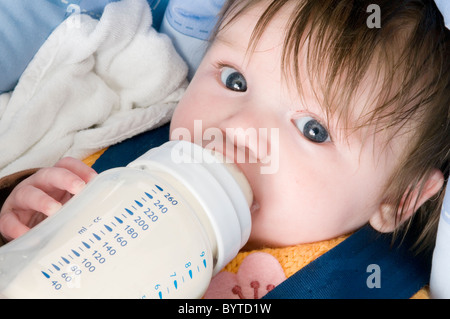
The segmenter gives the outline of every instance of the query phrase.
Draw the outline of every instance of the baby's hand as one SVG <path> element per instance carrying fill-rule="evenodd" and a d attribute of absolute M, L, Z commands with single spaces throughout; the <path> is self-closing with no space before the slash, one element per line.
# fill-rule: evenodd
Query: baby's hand
<path fill-rule="evenodd" d="M 48 216 L 53 214 L 60 209 L 63 204 L 69 200 L 72 196 L 80 191 L 86 184 L 90 180 L 97 174 L 93 169 L 82 162 L 73 158 L 67 157 L 60 160 L 54 167 L 44 168 L 40 170 L 17 185 L 6 200 L 0 212 L 0 232 L 6 240 L 11 240 L 21 236 Z"/>

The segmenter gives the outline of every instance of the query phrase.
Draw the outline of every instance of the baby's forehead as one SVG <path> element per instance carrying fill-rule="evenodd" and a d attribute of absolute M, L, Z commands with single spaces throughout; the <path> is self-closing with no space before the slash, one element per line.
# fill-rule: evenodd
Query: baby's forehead
<path fill-rule="evenodd" d="M 292 5 L 289 1 L 282 6 L 276 13 L 276 14 L 265 22 L 262 20 L 269 1 L 258 1 L 254 2 L 250 1 L 237 1 L 237 5 L 231 11 L 226 14 L 217 29 L 214 39 L 235 45 L 245 45 L 235 40 L 242 37 L 243 33 L 248 33 L 250 39 L 252 37 L 260 30 L 263 37 L 269 37 L 278 39 L 277 43 L 282 43 L 287 26 L 289 18 L 292 12 Z"/>

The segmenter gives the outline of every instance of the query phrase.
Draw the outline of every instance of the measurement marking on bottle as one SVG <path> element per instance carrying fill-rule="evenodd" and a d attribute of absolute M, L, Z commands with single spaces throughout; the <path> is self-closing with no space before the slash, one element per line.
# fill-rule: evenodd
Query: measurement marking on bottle
<path fill-rule="evenodd" d="M 160 217 L 170 211 L 169 206 L 177 205 L 178 201 L 169 193 L 161 194 L 156 191 L 164 192 L 164 189 L 158 185 L 154 184 L 154 188 L 134 198 L 128 207 L 123 207 L 121 212 L 112 213 L 103 223 L 99 223 L 105 216 L 98 217 L 87 227 L 82 227 L 78 233 L 83 240 L 78 241 L 78 243 L 69 244 L 69 253 L 65 256 L 55 256 L 57 260 L 41 272 L 44 278 L 51 279 L 51 284 L 54 289 L 59 290 L 66 285 L 61 285 L 61 275 L 64 282 L 68 283 L 75 278 L 72 274 L 72 268 L 69 274 L 63 271 L 64 267 L 69 266 L 78 260 L 86 269 L 87 273 L 96 271 L 97 263 L 102 264 L 109 261 L 104 257 L 116 255 L 116 247 L 126 247 L 129 241 L 135 238 L 141 238 L 140 234 L 150 228 L 148 222 L 143 219 L 148 217 L 152 223 L 157 223 Z M 182 284 L 186 283 L 184 275 L 180 274 L 171 282 L 169 290 L 169 284 L 165 288 L 158 289 L 158 295 L 160 299 L 180 289 Z M 191 267 L 187 270 L 188 278 L 193 279 L 193 265 L 189 262 L 186 268 Z M 203 267 L 199 268 L 202 262 L 206 269 L 206 260 L 202 259 L 196 267 L 199 273 Z M 81 275 L 82 270 L 76 266 L 77 270 L 77 275 Z M 93 228 L 89 236 L 88 229 L 96 225 L 97 229 Z M 153 205 L 159 208 L 154 210 L 150 209 Z M 136 227 L 133 226 L 133 222 L 138 223 Z M 100 242 L 104 242 L 103 246 L 99 246 Z M 203 251 L 201 257 L 205 256 Z M 92 256 L 89 250 L 93 251 Z M 135 216 L 131 220 L 130 216 Z M 125 229 L 121 227 L 126 225 Z M 77 259 L 81 257 L 84 260 Z"/>

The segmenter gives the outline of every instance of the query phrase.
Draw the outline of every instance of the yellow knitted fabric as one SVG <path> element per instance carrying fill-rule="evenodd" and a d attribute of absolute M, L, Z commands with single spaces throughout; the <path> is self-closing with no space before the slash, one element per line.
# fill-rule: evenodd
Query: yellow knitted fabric
<path fill-rule="evenodd" d="M 95 163 L 98 158 L 106 151 L 106 148 L 105 148 L 89 156 L 85 159 L 83 161 L 86 165 L 91 166 Z"/>
<path fill-rule="evenodd" d="M 286 277 L 289 277 L 309 263 L 337 245 L 349 236 L 342 236 L 338 238 L 317 243 L 305 244 L 281 248 L 267 248 L 256 251 L 262 252 L 269 253 L 277 259 L 284 271 Z M 255 251 L 250 251 L 246 252 L 241 252 L 223 269 L 232 273 L 237 273 L 240 265 L 245 257 Z"/>

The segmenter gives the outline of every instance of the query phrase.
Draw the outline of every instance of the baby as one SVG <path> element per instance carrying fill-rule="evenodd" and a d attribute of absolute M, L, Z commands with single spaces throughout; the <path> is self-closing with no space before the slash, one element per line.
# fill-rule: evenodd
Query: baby
<path fill-rule="evenodd" d="M 215 36 L 186 93 L 176 109 L 171 124 L 171 139 L 187 139 L 221 152 L 235 161 L 248 179 L 254 193 L 254 201 L 252 205 L 252 232 L 246 248 L 280 247 L 329 239 L 351 232 L 368 223 L 379 232 L 392 232 L 409 225 L 414 215 L 423 232 L 418 241 L 426 245 L 432 244 L 443 196 L 442 191 L 448 172 L 450 130 L 449 115 L 450 96 L 449 34 L 433 1 L 424 1 L 270 0 L 233 0 L 226 3 Z M 3 204 L 0 215 L 0 231 L 7 240 L 17 238 L 47 216 L 55 213 L 69 197 L 80 191 L 96 172 L 76 159 L 64 158 L 52 168 L 45 168 L 18 184 Z M 379 16 L 372 16 L 368 6 L 378 2 Z M 379 28 L 369 23 L 370 19 L 379 19 Z M 274 161 L 278 163 L 270 170 L 263 170 Z M 213 140 L 208 132 L 220 132 Z M 258 132 L 257 138 L 250 138 L 249 132 Z"/>

